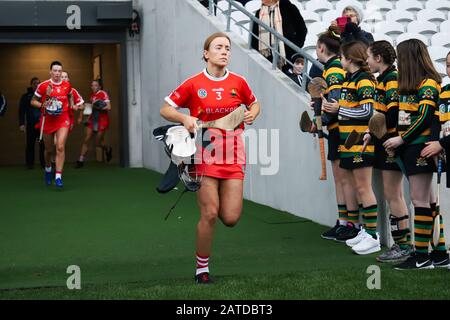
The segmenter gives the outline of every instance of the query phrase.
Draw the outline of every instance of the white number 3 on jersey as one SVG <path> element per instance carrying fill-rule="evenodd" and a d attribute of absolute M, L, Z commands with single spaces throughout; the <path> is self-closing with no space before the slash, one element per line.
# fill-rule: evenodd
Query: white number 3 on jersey
<path fill-rule="evenodd" d="M 218 100 L 222 100 L 222 92 L 218 91 L 217 93 L 216 91 L 217 96 L 216 99 Z"/>

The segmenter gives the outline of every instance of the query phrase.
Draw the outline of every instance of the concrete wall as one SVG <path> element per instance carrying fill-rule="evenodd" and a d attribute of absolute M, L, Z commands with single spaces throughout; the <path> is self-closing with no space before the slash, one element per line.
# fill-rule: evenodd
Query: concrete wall
<path fill-rule="evenodd" d="M 319 152 L 317 140 L 308 135 L 301 133 L 298 127 L 299 114 L 307 108 L 309 98 L 299 93 L 295 86 L 282 73 L 271 70 L 270 64 L 255 52 L 245 49 L 245 42 L 231 34 L 233 42 L 232 61 L 230 69 L 245 76 L 262 106 L 262 114 L 258 120 L 251 128 L 258 130 L 268 130 L 279 134 L 279 171 L 274 175 L 261 175 L 261 169 L 265 166 L 260 164 L 248 166 L 245 184 L 245 197 L 250 200 L 270 206 L 327 225 L 333 225 L 336 218 L 336 202 L 330 167 L 328 166 L 329 179 L 324 182 L 318 180 L 320 172 Z M 214 17 L 206 17 L 206 10 L 194 0 L 181 1 L 177 0 L 163 1 L 151 0 L 140 3 L 142 14 L 144 18 L 141 39 L 141 77 L 142 99 L 143 164 L 147 168 L 162 172 L 168 167 L 168 157 L 163 153 L 161 145 L 150 138 L 152 129 L 165 123 L 159 116 L 159 109 L 163 102 L 163 98 L 185 79 L 201 70 L 205 66 L 201 60 L 203 41 L 211 33 L 225 30 L 225 26 Z M 443 212 L 450 212 L 449 189 L 442 192 Z M 379 203 L 383 204 L 382 193 L 379 187 L 379 173 L 375 173 L 374 182 Z M 257 138 L 272 143 L 277 143 L 276 139 L 271 141 L 259 134 Z M 385 218 L 380 228 L 384 230 L 386 223 Z M 381 209 L 381 215 L 387 214 Z"/>

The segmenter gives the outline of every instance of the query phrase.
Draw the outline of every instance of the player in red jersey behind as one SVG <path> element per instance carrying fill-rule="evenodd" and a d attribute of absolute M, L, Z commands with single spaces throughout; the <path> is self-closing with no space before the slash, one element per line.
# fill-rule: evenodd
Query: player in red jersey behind
<path fill-rule="evenodd" d="M 111 146 L 107 146 L 105 140 L 105 134 L 109 127 L 109 113 L 111 109 L 111 105 L 109 96 L 102 88 L 100 80 L 94 80 L 91 84 L 92 93 L 90 97 L 89 101 L 92 106 L 92 113 L 89 117 L 86 130 L 86 135 L 82 145 L 80 156 L 76 164 L 76 168 L 83 168 L 86 155 L 89 150 L 89 144 L 95 132 L 95 143 L 97 147 L 101 147 L 106 157 L 108 163 L 112 157 L 112 150 Z"/>
<path fill-rule="evenodd" d="M 62 178 L 62 174 L 65 158 L 65 146 L 70 126 L 70 120 L 69 111 L 72 106 L 70 106 L 70 97 L 72 90 L 71 84 L 61 79 L 62 75 L 62 63 L 55 61 L 50 64 L 50 79 L 39 84 L 31 101 L 31 105 L 42 110 L 41 118 L 38 125 L 42 132 L 45 146 L 45 181 L 46 185 L 51 185 L 53 177 L 51 163 L 51 156 L 54 143 L 56 142 L 56 164 L 55 185 L 60 188 L 63 188 Z"/>
<path fill-rule="evenodd" d="M 197 256 L 196 283 L 206 284 L 211 282 L 208 267 L 215 225 L 218 218 L 228 227 L 235 226 L 240 218 L 243 201 L 243 184 L 245 164 L 245 152 L 242 138 L 243 124 L 235 131 L 226 131 L 215 129 L 204 129 L 203 140 L 203 146 L 199 150 L 201 162 L 195 165 L 196 173 L 204 175 L 197 196 L 200 213 L 200 220 L 197 226 L 196 252 Z M 260 106 L 245 79 L 241 76 L 231 72 L 227 68 L 231 54 L 231 40 L 225 33 L 215 33 L 205 40 L 203 57 L 208 65 L 202 72 L 190 78 L 183 83 L 167 97 L 160 111 L 161 116 L 169 121 L 181 123 L 191 132 L 198 130 L 197 120 L 208 121 L 223 117 L 242 105 L 247 106 L 244 121 L 246 125 L 251 125 L 260 113 Z M 177 108 L 189 108 L 190 116 L 177 111 Z"/>

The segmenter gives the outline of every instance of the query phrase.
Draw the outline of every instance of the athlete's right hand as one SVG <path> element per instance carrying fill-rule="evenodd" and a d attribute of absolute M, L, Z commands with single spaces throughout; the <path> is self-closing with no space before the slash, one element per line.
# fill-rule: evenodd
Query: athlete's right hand
<path fill-rule="evenodd" d="M 195 117 L 189 116 L 187 114 L 183 122 L 184 127 L 190 132 L 195 133 L 198 129 L 197 120 L 199 120 Z"/>

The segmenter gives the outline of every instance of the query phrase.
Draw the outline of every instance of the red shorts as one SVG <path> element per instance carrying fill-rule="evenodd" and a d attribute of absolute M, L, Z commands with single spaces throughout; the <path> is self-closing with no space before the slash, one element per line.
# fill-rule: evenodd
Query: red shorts
<path fill-rule="evenodd" d="M 58 115 L 48 115 L 48 113 L 45 117 L 45 120 L 43 133 L 46 134 L 52 134 L 59 130 L 59 129 L 64 128 L 70 129 L 70 120 L 69 113 L 67 112 L 63 112 L 62 114 Z M 39 123 L 36 124 L 35 128 L 39 130 L 40 130 L 42 123 L 43 117 L 41 116 Z"/>
<path fill-rule="evenodd" d="M 108 114 L 99 114 L 98 122 L 98 126 L 97 130 L 94 130 L 94 126 L 92 118 L 92 114 L 89 118 L 88 121 L 88 128 L 89 128 L 95 131 L 101 132 L 106 131 L 109 127 L 109 118 Z"/>
<path fill-rule="evenodd" d="M 204 163 L 196 165 L 196 172 L 205 176 L 211 177 L 219 179 L 233 179 L 244 180 L 245 176 L 245 165 L 237 164 L 213 164 L 209 165 Z"/>
<path fill-rule="evenodd" d="M 245 149 L 242 137 L 243 129 L 238 129 L 234 131 L 226 131 L 215 129 L 209 129 L 207 130 L 203 130 L 203 138 L 202 136 L 203 145 L 197 148 L 198 150 L 196 156 L 196 169 L 197 173 L 202 175 L 220 179 L 235 179 L 244 180 L 246 163 Z"/>

